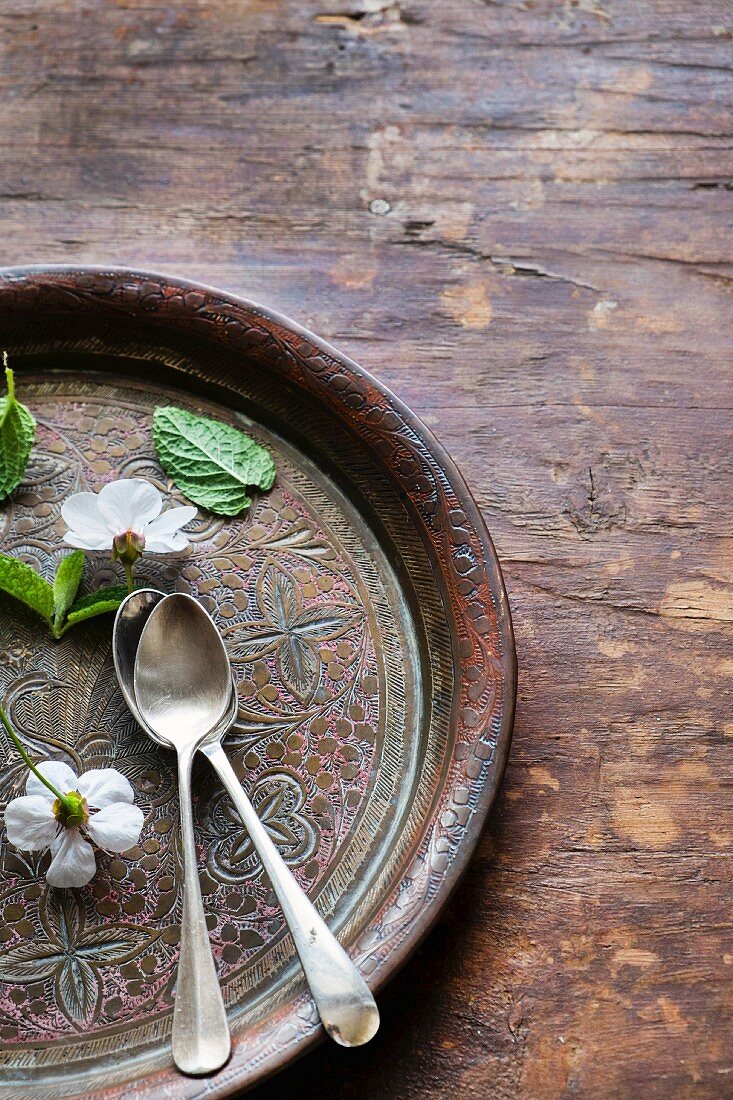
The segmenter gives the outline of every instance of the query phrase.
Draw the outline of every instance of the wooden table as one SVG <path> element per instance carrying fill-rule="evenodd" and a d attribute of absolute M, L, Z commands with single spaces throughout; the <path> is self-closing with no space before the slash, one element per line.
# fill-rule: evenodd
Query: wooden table
<path fill-rule="evenodd" d="M 331 339 L 394 388 L 429 424 L 459 463 L 483 508 L 503 564 L 515 622 L 521 676 L 515 737 L 503 794 L 474 864 L 436 931 L 382 998 L 383 1030 L 371 1047 L 354 1053 L 323 1046 L 279 1079 L 284 1097 L 413 1100 L 584 1097 L 722 1097 L 731 1095 L 731 934 L 730 803 L 733 663 L 731 237 L 733 217 L 733 7 L 718 0 L 328 0 L 17 0 L 0 11 L 2 263 L 104 261 L 173 271 L 264 301 Z"/>

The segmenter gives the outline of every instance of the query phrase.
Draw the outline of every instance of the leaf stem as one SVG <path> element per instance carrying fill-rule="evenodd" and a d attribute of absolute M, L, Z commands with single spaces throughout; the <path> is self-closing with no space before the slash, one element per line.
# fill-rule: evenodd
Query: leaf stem
<path fill-rule="evenodd" d="M 73 811 L 72 803 L 48 780 L 42 775 L 27 753 L 18 736 L 14 730 L 2 706 L 0 704 L 0 720 L 5 728 L 13 743 L 27 766 L 36 776 L 56 797 L 67 811 Z"/>
<path fill-rule="evenodd" d="M 15 404 L 14 385 L 14 372 L 9 368 L 7 351 L 3 351 L 2 356 L 3 366 L 5 373 L 7 388 L 7 392 L 5 406 L 5 412 L 0 420 L 0 424 L 4 422 L 11 408 Z"/>

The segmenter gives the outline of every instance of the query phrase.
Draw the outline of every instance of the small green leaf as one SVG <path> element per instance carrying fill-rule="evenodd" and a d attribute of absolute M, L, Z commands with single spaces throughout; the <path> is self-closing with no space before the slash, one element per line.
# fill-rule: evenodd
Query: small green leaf
<path fill-rule="evenodd" d="M 15 398 L 13 372 L 7 365 L 7 354 L 4 352 L 3 359 L 8 390 L 7 396 L 0 398 L 0 501 L 8 496 L 22 481 L 35 436 L 36 423 L 30 411 Z"/>
<path fill-rule="evenodd" d="M 101 602 L 105 602 L 115 601 L 119 604 L 130 593 L 126 585 L 117 585 L 116 586 L 102 587 L 84 595 L 75 601 L 69 613 L 70 614 L 74 613 L 95 607 Z"/>
<path fill-rule="evenodd" d="M 69 629 L 79 623 L 106 613 L 115 611 L 129 593 L 126 586 L 114 586 L 99 589 L 81 598 L 74 603 L 69 611 L 65 623 L 57 636 L 61 637 Z"/>
<path fill-rule="evenodd" d="M 54 614 L 54 594 L 52 586 L 30 566 L 19 559 L 0 554 L 0 589 L 24 603 L 40 615 L 50 624 Z"/>
<path fill-rule="evenodd" d="M 54 613 L 54 625 L 58 629 L 61 625 L 67 612 L 73 603 L 78 591 L 84 569 L 85 557 L 83 551 L 77 550 L 64 557 L 59 564 L 53 583 Z"/>
<path fill-rule="evenodd" d="M 236 515 L 252 503 L 246 489 L 251 486 L 266 490 L 272 487 L 275 477 L 275 465 L 268 451 L 236 428 L 171 406 L 154 410 L 153 435 L 159 459 L 165 471 L 188 498 L 212 512 L 228 516 Z"/>
<path fill-rule="evenodd" d="M 73 625 L 102 614 L 115 611 L 128 593 L 127 586 L 116 586 L 99 589 L 72 602 L 78 590 L 84 565 L 84 554 L 79 550 L 62 559 L 52 587 L 36 570 L 19 559 L 0 554 L 0 589 L 21 601 L 45 619 L 54 638 L 59 640 Z"/>

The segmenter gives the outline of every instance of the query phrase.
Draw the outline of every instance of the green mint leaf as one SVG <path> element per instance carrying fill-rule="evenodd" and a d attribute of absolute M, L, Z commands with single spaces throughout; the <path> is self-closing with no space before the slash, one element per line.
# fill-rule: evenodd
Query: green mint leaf
<path fill-rule="evenodd" d="M 71 609 L 70 614 L 96 606 L 101 602 L 106 602 L 117 600 L 119 605 L 129 592 L 127 585 L 115 585 L 117 586 L 102 587 L 84 595 L 75 601 Z"/>
<path fill-rule="evenodd" d="M 115 611 L 129 593 L 126 586 L 117 586 L 102 588 L 82 597 L 73 604 L 70 609 L 63 627 L 58 634 L 59 638 L 69 629 L 79 623 L 106 613 Z"/>
<path fill-rule="evenodd" d="M 50 625 L 54 614 L 54 596 L 52 586 L 30 566 L 19 559 L 0 554 L 0 589 L 19 600 L 43 617 Z"/>
<path fill-rule="evenodd" d="M 0 553 L 0 589 L 21 601 L 45 619 L 54 638 L 58 640 L 73 626 L 83 621 L 117 609 L 128 593 L 126 585 L 103 588 L 75 600 L 84 566 L 84 555 L 82 551 L 76 551 L 63 558 L 59 566 L 52 586 L 30 566 L 18 559 Z"/>
<path fill-rule="evenodd" d="M 0 398 L 0 501 L 8 496 L 22 481 L 35 436 L 36 422 L 28 409 L 15 398 L 13 373 L 7 365 L 7 354 L 3 354 L 3 360 L 8 390 L 7 396 Z"/>
<path fill-rule="evenodd" d="M 59 564 L 53 583 L 54 615 L 54 626 L 58 629 L 61 625 L 67 612 L 73 603 L 78 591 L 84 569 L 85 557 L 83 551 L 77 550 L 64 557 Z"/>
<path fill-rule="evenodd" d="M 246 490 L 249 485 L 266 491 L 272 487 L 275 477 L 275 465 L 268 451 L 236 428 L 174 407 L 162 407 L 155 410 L 153 422 L 153 436 L 159 459 L 166 473 L 190 500 L 212 512 L 227 516 L 234 516 L 252 504 Z"/>

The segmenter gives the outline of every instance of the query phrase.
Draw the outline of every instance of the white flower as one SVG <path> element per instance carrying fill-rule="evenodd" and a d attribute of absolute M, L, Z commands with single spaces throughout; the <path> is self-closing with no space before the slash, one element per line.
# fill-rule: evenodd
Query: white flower
<path fill-rule="evenodd" d="M 84 492 L 70 496 L 62 506 L 62 516 L 69 529 L 65 537 L 66 543 L 77 548 L 94 551 L 110 550 L 124 561 L 124 555 L 130 548 L 133 552 L 133 560 L 145 549 L 154 553 L 180 552 L 189 546 L 187 538 L 180 529 L 197 515 L 196 508 L 189 506 L 174 507 L 161 514 L 163 499 L 159 491 L 150 483 L 142 479 L 119 479 L 106 485 L 98 493 Z"/>
<path fill-rule="evenodd" d="M 28 777 L 25 795 L 9 802 L 5 810 L 5 823 L 9 842 L 19 849 L 27 851 L 50 849 L 53 857 L 46 875 L 49 885 L 61 888 L 74 888 L 86 885 L 94 875 L 96 868 L 94 849 L 84 833 L 99 847 L 109 852 L 124 853 L 138 842 L 144 819 L 143 812 L 133 804 L 134 791 L 127 779 L 114 769 L 92 769 L 77 777 L 73 770 L 63 762 L 45 760 L 37 768 L 60 793 L 71 796 L 79 808 L 79 815 L 73 818 L 73 823 L 64 824 L 64 812 L 51 792 L 33 772 Z"/>

